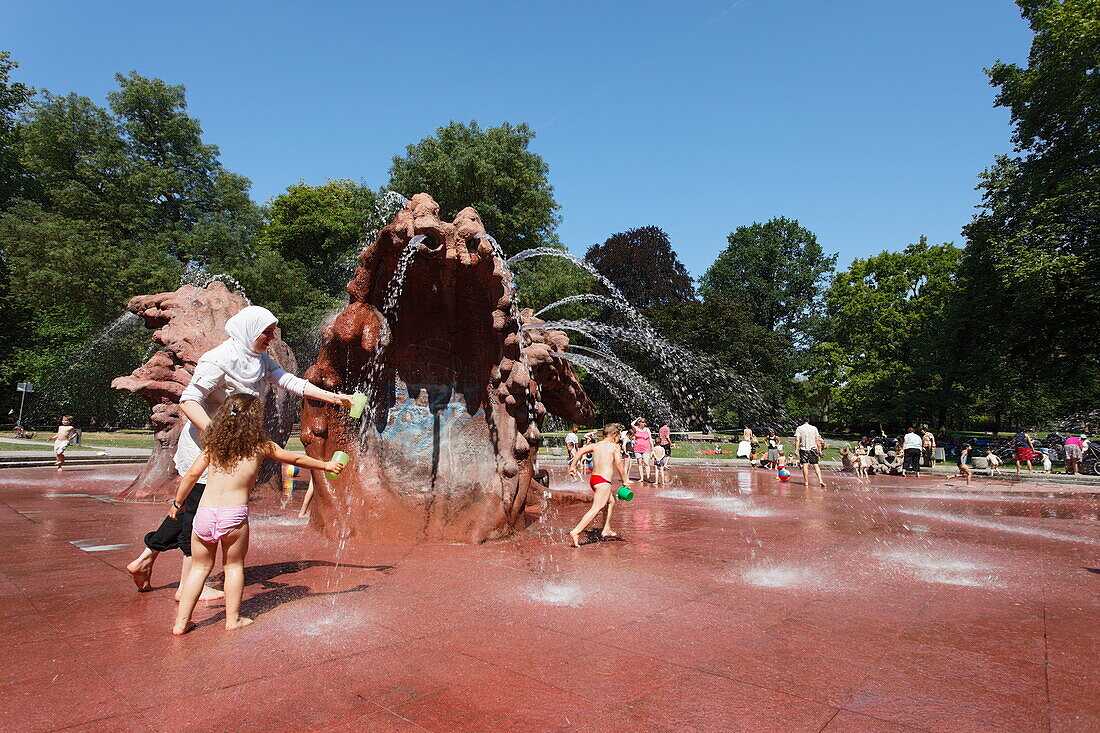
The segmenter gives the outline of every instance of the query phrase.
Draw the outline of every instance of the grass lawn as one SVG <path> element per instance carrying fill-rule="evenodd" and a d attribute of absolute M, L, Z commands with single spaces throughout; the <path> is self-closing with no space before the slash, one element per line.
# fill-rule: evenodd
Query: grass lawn
<path fill-rule="evenodd" d="M 6 442 L 0 443 L 0 451 L 48 451 L 52 453 L 53 445 L 52 441 L 45 442 L 37 439 L 32 440 L 21 440 L 19 444 Z M 66 451 L 94 451 L 95 449 L 79 446 L 69 446 Z"/>
<path fill-rule="evenodd" d="M 108 432 L 100 432 L 84 431 L 81 435 L 82 444 L 87 445 L 126 448 L 139 448 L 152 449 L 154 441 L 152 431 L 146 430 L 127 430 Z"/>

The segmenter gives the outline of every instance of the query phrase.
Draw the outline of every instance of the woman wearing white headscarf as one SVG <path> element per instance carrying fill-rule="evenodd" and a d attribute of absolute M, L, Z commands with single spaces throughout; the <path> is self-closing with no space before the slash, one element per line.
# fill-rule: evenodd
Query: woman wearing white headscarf
<path fill-rule="evenodd" d="M 180 396 L 180 407 L 186 418 L 174 458 L 177 471 L 183 476 L 201 453 L 200 436 L 210 422 L 210 417 L 229 396 L 240 393 L 259 396 L 271 384 L 298 395 L 338 405 L 351 406 L 351 396 L 326 391 L 281 369 L 267 351 L 274 338 L 277 319 L 268 309 L 257 306 L 248 306 L 230 318 L 224 326 L 229 339 L 200 357 L 190 382 Z M 166 517 L 158 529 L 145 535 L 146 550 L 126 567 L 140 591 L 151 590 L 150 579 L 153 565 L 160 552 L 179 548 L 184 554 L 182 578 L 188 574 L 191 562 L 190 543 L 194 513 L 205 488 L 205 472 L 187 498 L 177 520 Z M 200 598 L 207 599 L 220 597 L 223 593 L 207 587 Z"/>

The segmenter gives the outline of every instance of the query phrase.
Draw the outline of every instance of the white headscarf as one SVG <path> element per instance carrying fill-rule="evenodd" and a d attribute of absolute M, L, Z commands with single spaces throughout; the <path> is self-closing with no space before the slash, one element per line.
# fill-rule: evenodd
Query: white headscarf
<path fill-rule="evenodd" d="M 220 367 L 228 379 L 244 391 L 256 394 L 260 389 L 260 382 L 274 366 L 274 362 L 266 352 L 257 352 L 253 350 L 254 343 L 266 328 L 278 322 L 277 318 L 266 308 L 252 305 L 246 307 L 226 321 L 225 330 L 229 337 L 226 341 L 203 355 L 203 360 L 208 360 Z"/>

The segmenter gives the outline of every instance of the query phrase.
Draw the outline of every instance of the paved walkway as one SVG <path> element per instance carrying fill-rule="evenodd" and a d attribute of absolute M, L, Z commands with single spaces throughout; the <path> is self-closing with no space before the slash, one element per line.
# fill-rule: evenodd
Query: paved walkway
<path fill-rule="evenodd" d="M 161 556 L 151 593 L 137 594 L 123 566 L 141 550 L 141 536 L 163 516 L 164 505 L 116 503 L 110 495 L 136 474 L 137 466 L 84 467 L 59 475 L 47 468 L 0 472 L 0 717 L 9 731 L 195 731 L 769 731 L 828 733 L 860 731 L 1100 731 L 1100 531 L 1100 502 L 1091 496 L 1009 495 L 1014 484 L 985 482 L 970 491 L 939 478 L 858 480 L 829 472 L 830 489 L 779 483 L 771 472 L 680 468 L 671 487 L 638 486 L 635 501 L 618 504 L 615 523 L 626 540 L 567 548 L 563 534 L 585 508 L 551 504 L 530 528 L 511 540 L 475 546 L 407 543 L 357 546 L 328 544 L 277 502 L 254 505 L 243 611 L 257 622 L 243 631 L 225 632 L 222 604 L 199 605 L 196 630 L 181 639 L 170 636 L 179 554 Z"/>

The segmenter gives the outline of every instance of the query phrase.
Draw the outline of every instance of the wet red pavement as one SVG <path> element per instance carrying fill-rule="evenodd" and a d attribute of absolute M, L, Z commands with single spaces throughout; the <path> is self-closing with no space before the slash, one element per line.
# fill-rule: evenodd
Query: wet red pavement
<path fill-rule="evenodd" d="M 632 731 L 1083 731 L 1100 729 L 1100 521 L 1100 500 L 1067 487 L 978 484 L 972 492 L 942 479 L 873 479 L 869 485 L 832 475 L 837 484 L 823 493 L 743 470 L 682 469 L 669 489 L 641 486 L 634 502 L 619 505 L 618 525 L 628 541 L 567 548 L 562 535 L 585 506 L 558 506 L 514 541 L 482 545 L 378 545 L 342 551 L 315 538 L 291 511 L 254 515 L 244 611 L 257 619 L 247 630 L 225 632 L 222 605 L 199 606 L 199 628 L 182 639 L 170 636 L 180 556 L 164 556 L 154 576 L 155 592 L 137 594 L 123 569 L 163 513 L 163 505 L 115 503 L 104 493 L 133 476 L 136 465 L 72 470 L 25 469 L 0 472 L 0 720 L 11 731 L 565 730 Z"/>

